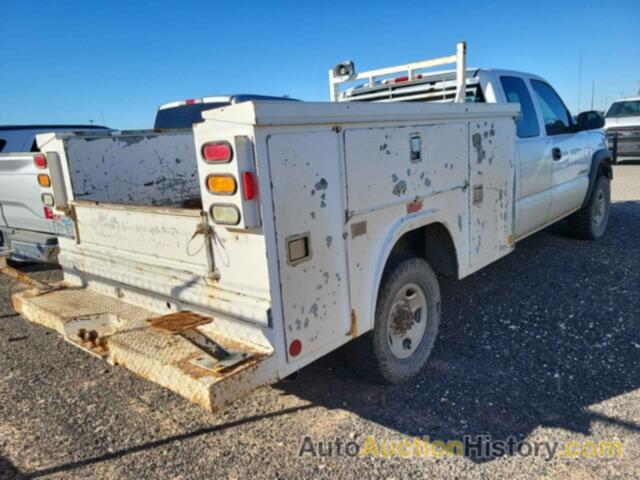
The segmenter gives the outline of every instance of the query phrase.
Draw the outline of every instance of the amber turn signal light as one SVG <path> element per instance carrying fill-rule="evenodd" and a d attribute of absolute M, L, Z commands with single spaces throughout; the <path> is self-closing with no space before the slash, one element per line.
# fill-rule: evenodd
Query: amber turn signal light
<path fill-rule="evenodd" d="M 51 185 L 51 180 L 49 176 L 45 174 L 39 174 L 37 178 L 38 182 L 41 187 L 50 187 Z"/>
<path fill-rule="evenodd" d="M 207 178 L 207 187 L 210 192 L 214 194 L 221 195 L 232 195 L 236 193 L 237 189 L 237 183 L 234 177 L 230 175 L 209 175 Z"/>

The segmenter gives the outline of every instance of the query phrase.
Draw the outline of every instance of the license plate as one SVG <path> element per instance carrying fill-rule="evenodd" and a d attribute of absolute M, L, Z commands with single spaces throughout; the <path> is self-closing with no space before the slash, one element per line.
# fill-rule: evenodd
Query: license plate
<path fill-rule="evenodd" d="M 53 221 L 54 226 L 54 230 L 57 236 L 61 236 L 71 238 L 75 238 L 75 231 L 73 221 L 68 217 L 61 215 L 55 215 Z"/>

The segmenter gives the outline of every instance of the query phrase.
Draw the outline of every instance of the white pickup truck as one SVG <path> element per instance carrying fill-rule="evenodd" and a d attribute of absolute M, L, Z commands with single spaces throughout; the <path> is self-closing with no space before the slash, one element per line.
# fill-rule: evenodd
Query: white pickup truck
<path fill-rule="evenodd" d="M 213 411 L 261 385 L 277 381 L 350 341 L 353 365 L 380 382 L 397 383 L 413 377 L 425 366 L 436 337 L 441 315 L 437 273 L 463 278 L 511 252 L 517 239 L 574 212 L 575 234 L 592 238 L 601 237 L 607 222 L 611 170 L 603 135 L 572 124 L 564 105 L 542 79 L 512 72 L 484 71 L 466 80 L 463 45 L 453 56 L 356 75 L 342 64 L 331 72 L 334 103 L 249 102 L 204 112 L 204 122 L 194 125 L 194 142 L 189 146 L 178 133 L 134 132 L 108 135 L 52 134 L 39 136 L 37 143 L 46 156 L 52 187 L 43 189 L 66 219 L 59 255 L 65 282 L 14 294 L 14 308 L 30 321 L 55 329 L 76 346 L 167 387 Z M 443 73 L 433 83 L 442 100 L 451 76 L 451 102 L 356 102 L 366 93 L 427 84 L 422 68 L 456 62 L 456 74 Z M 382 84 L 377 77 L 403 71 L 409 80 Z M 367 85 L 339 92 L 341 82 L 366 78 Z M 102 156 L 108 157 L 109 169 L 92 168 Z M 468 91 L 485 102 L 464 102 Z"/>
<path fill-rule="evenodd" d="M 38 162 L 42 162 L 44 158 L 38 151 L 35 136 L 40 133 L 55 131 L 106 131 L 106 128 L 92 125 L 21 125 L 17 126 L 0 126 L 0 246 L 11 250 L 13 259 L 21 261 L 32 261 L 51 262 L 55 261 L 58 249 L 54 225 L 51 221 L 54 214 L 50 205 L 43 204 L 38 179 Z"/>

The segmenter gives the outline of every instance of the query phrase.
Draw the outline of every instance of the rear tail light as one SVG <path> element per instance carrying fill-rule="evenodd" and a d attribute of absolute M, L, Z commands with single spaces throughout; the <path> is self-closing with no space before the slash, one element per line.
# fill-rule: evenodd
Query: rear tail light
<path fill-rule="evenodd" d="M 46 193 L 44 194 L 42 194 L 41 198 L 44 205 L 51 207 L 55 206 L 54 205 L 54 199 L 53 195 Z"/>
<path fill-rule="evenodd" d="M 52 219 L 54 218 L 54 214 L 53 209 L 47 206 L 45 206 L 44 209 L 44 214 L 46 219 Z"/>
<path fill-rule="evenodd" d="M 257 195 L 257 187 L 254 175 L 250 172 L 242 172 L 243 193 L 244 199 L 249 201 L 255 199 Z"/>
<path fill-rule="evenodd" d="M 214 194 L 223 195 L 232 195 L 236 193 L 237 189 L 237 185 L 236 181 L 234 177 L 230 175 L 209 175 L 207 178 L 207 187 L 210 192 Z"/>
<path fill-rule="evenodd" d="M 233 151 L 231 145 L 227 142 L 214 142 L 203 145 L 202 150 L 202 155 L 205 160 L 209 162 L 222 163 L 226 163 L 231 161 L 233 157 Z"/>
<path fill-rule="evenodd" d="M 240 222 L 240 213 L 236 206 L 231 205 L 215 204 L 211 208 L 211 215 L 215 223 L 225 225 L 238 225 Z"/>
<path fill-rule="evenodd" d="M 39 174 L 37 178 L 38 180 L 39 185 L 43 187 L 50 187 L 51 185 L 51 180 L 49 176 L 45 174 Z"/>
<path fill-rule="evenodd" d="M 47 166 L 47 160 L 45 156 L 41 154 L 36 154 L 33 158 L 34 163 L 37 168 L 41 169 L 45 169 Z"/>
<path fill-rule="evenodd" d="M 195 99 L 186 99 L 185 102 L 186 105 L 191 105 L 195 104 Z"/>

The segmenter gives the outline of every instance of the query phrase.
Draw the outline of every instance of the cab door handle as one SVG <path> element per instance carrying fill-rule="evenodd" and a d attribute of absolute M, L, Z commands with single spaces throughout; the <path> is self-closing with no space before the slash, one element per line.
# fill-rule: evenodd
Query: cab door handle
<path fill-rule="evenodd" d="M 562 157 L 562 152 L 560 148 L 556 147 L 555 146 L 552 150 L 552 157 L 554 161 L 557 161 L 561 159 Z"/>

